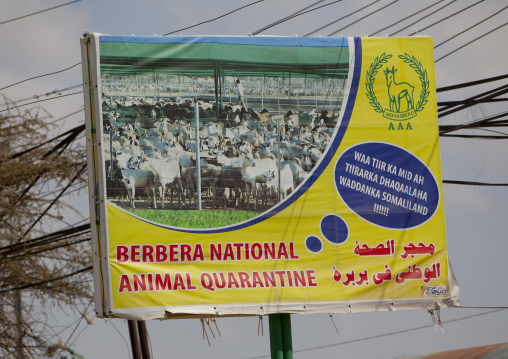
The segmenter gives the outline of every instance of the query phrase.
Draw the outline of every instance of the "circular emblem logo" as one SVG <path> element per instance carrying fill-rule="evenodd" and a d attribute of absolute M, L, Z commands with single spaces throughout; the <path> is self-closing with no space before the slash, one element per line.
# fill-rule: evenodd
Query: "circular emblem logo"
<path fill-rule="evenodd" d="M 366 93 L 370 104 L 376 112 L 383 114 L 383 117 L 393 121 L 405 121 L 417 116 L 417 113 L 423 110 L 428 101 L 429 92 L 429 82 L 427 72 L 416 58 L 406 53 L 397 56 L 412 68 L 419 77 L 421 88 L 419 100 L 415 103 L 414 99 L 416 83 L 398 81 L 398 68 L 387 66 L 383 70 L 386 81 L 385 85 L 388 99 L 388 105 L 385 109 L 381 104 L 376 96 L 374 89 L 374 82 L 378 73 L 393 55 L 384 53 L 375 58 L 366 74 Z"/>

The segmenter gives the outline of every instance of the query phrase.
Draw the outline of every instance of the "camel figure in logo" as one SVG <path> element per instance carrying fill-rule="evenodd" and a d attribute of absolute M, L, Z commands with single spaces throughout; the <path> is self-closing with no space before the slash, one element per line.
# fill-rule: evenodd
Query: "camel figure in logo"
<path fill-rule="evenodd" d="M 386 76 L 388 90 L 390 111 L 396 112 L 400 112 L 401 99 L 405 99 L 407 106 L 407 111 L 414 109 L 413 95 L 414 87 L 406 82 L 396 83 L 394 77 L 394 76 L 397 71 L 393 66 L 392 69 L 387 68 L 384 72 Z"/>

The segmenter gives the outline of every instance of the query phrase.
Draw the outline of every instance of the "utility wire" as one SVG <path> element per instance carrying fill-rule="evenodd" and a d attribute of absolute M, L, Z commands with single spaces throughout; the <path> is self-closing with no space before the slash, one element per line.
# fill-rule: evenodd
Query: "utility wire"
<path fill-rule="evenodd" d="M 358 342 L 367 341 L 380 338 L 394 335 L 401 334 L 422 329 L 434 327 L 434 324 L 430 324 L 422 326 L 396 331 L 383 334 L 372 336 L 331 344 L 312 347 L 297 350 L 293 350 L 293 353 L 310 351 L 349 344 Z M 465 320 L 505 310 L 507 309 L 504 307 L 490 311 L 467 316 L 462 317 L 442 322 L 442 324 L 446 324 Z M 252 357 L 248 359 L 258 359 L 270 357 L 263 354 L 263 356 Z"/>
<path fill-rule="evenodd" d="M 273 27 L 283 22 L 290 20 L 294 18 L 317 10 L 343 1 L 344 0 L 337 0 L 330 3 L 302 12 L 295 14 L 297 15 L 292 15 L 278 21 L 274 23 L 270 26 L 267 26 L 266 29 Z"/>
<path fill-rule="evenodd" d="M 236 9 L 220 16 L 191 26 L 177 30 L 168 33 L 163 35 L 164 36 L 165 36 L 179 32 L 185 30 L 196 27 L 203 24 L 215 21 L 216 20 L 222 18 L 235 12 L 240 10 L 258 3 L 263 1 L 265 0 L 260 0 L 256 1 Z"/>
<path fill-rule="evenodd" d="M 59 277 L 39 282 L 27 284 L 22 286 L 7 288 L 8 289 L 0 288 L 0 293 L 4 293 L 19 290 L 35 287 L 52 282 L 70 277 L 90 270 L 94 267 L 93 266 L 89 266 L 79 270 Z"/>
<path fill-rule="evenodd" d="M 81 64 L 81 62 L 78 63 L 73 65 L 65 69 L 50 73 L 33 77 L 20 81 L 4 87 L 0 88 L 0 91 L 14 86 L 25 82 L 31 80 L 39 78 L 56 74 L 69 70 Z M 80 1 L 82 0 L 77 0 Z"/>
<path fill-rule="evenodd" d="M 483 186 L 495 186 L 499 187 L 500 186 L 504 187 L 508 186 L 508 183 L 490 183 L 466 181 L 450 180 L 443 180 L 442 182 L 445 184 L 451 184 L 464 185 Z"/>
<path fill-rule="evenodd" d="M 35 255 L 48 251 L 51 251 L 57 249 L 62 248 L 81 243 L 85 242 L 90 241 L 90 238 L 85 238 L 74 242 L 70 242 L 51 247 L 50 247 L 36 251 L 28 252 L 12 256 L 7 257 L 8 260 L 13 260 L 19 258 Z M 87 232 L 87 233 L 91 233 L 89 232 L 91 231 Z"/>
<path fill-rule="evenodd" d="M 81 235 L 86 234 L 90 231 L 90 224 L 88 223 L 72 228 L 55 232 L 32 239 L 26 240 L 13 244 L 5 246 L 0 248 L 0 255 L 3 257 L 25 250 L 34 248 L 51 243 L 57 242 L 63 240 L 73 238 Z"/>
<path fill-rule="evenodd" d="M 454 0 L 449 3 L 424 16 L 412 23 L 400 29 L 389 35 L 390 36 L 392 36 L 396 34 L 409 28 L 420 21 L 425 19 L 430 16 L 431 16 L 452 4 L 458 0 Z"/>
<path fill-rule="evenodd" d="M 3 112 L 11 110 L 17 108 L 33 104 L 42 102 L 70 96 L 78 94 L 83 93 L 83 91 L 78 91 L 80 92 L 70 93 L 72 94 L 63 95 L 51 98 L 40 100 L 35 101 L 20 105 L 16 106 L 13 106 L 6 109 L 0 110 L 0 112 Z"/>
<path fill-rule="evenodd" d="M 53 138 L 48 140 L 41 144 L 30 148 L 21 152 L 19 152 L 11 156 L 10 158 L 13 159 L 23 155 L 39 148 L 47 144 L 67 135 L 70 135 L 74 137 L 78 134 L 85 130 L 85 125 L 79 125 Z M 80 110 L 65 116 L 62 118 L 55 121 L 61 120 L 66 118 L 72 115 L 82 111 L 83 110 Z"/>
<path fill-rule="evenodd" d="M 63 92 L 80 87 L 82 87 L 83 83 L 76 85 L 72 86 L 62 89 L 56 89 L 52 91 L 44 93 L 45 94 L 36 95 L 26 98 L 14 101 L 7 102 L 3 104 L 0 104 L 0 106 L 8 106 L 17 104 L 21 102 L 29 100 L 36 99 L 36 100 L 44 96 L 48 97 L 52 95 L 61 95 L 62 93 Z"/>
<path fill-rule="evenodd" d="M 266 26 L 251 33 L 253 36 L 258 34 L 271 27 L 279 24 L 289 19 L 293 16 L 302 12 L 326 0 L 320 0 L 316 2 L 294 13 L 289 15 L 284 18 L 270 24 Z"/>
<path fill-rule="evenodd" d="M 495 89 L 487 91 L 487 92 L 474 96 L 463 101 L 463 105 L 457 107 L 455 106 L 447 106 L 438 110 L 438 118 L 441 118 L 464 109 L 486 101 L 488 100 L 502 95 L 508 93 L 508 85 L 504 85 Z"/>
<path fill-rule="evenodd" d="M 71 2 L 70 2 L 56 6 L 39 11 L 29 14 L 12 19 L 6 21 L 0 22 L 0 25 L 18 20 L 24 18 L 38 14 L 48 11 L 58 8 L 75 3 L 80 1 L 82 0 L 76 0 Z"/>
<path fill-rule="evenodd" d="M 387 29 L 400 23 L 401 22 L 410 18 L 417 15 L 422 12 L 446 0 L 440 0 L 435 3 L 425 8 L 420 10 L 417 12 L 405 17 L 405 18 L 402 19 L 383 28 L 375 32 L 370 35 L 371 37 L 378 33 Z"/>
<path fill-rule="evenodd" d="M 508 25 L 508 22 L 507 22 L 502 25 L 501 25 L 490 31 L 470 41 L 456 49 L 450 52 L 436 60 L 435 59 L 435 63 L 436 63 L 441 60 L 452 54 L 469 45 L 478 40 L 507 25 Z"/>
<path fill-rule="evenodd" d="M 508 78 L 508 74 L 504 75 L 497 76 L 495 77 L 487 78 L 480 80 L 473 81 L 460 84 L 443 87 L 438 88 L 437 87 L 436 92 L 443 92 L 457 89 L 466 87 L 475 86 L 477 85 L 486 83 L 500 80 Z"/>
<path fill-rule="evenodd" d="M 508 6 L 506 6 L 492 15 L 480 21 L 464 30 L 433 47 L 435 49 L 448 42 L 460 35 L 479 25 L 484 22 L 498 14 L 508 8 Z"/>
<path fill-rule="evenodd" d="M 450 132 L 459 130 L 464 129 L 468 129 L 480 127 L 483 125 L 490 123 L 493 121 L 508 115 L 508 112 L 503 112 L 486 118 L 460 125 L 443 125 L 439 126 L 439 134 L 442 135 Z"/>
<path fill-rule="evenodd" d="M 450 134 L 443 134 L 445 135 L 440 135 L 440 137 L 454 137 L 459 138 L 478 139 L 498 140 L 504 139 L 508 139 L 508 134 L 500 136 L 494 135 L 490 136 L 478 135 L 460 135 L 454 134 L 448 135 Z"/>
<path fill-rule="evenodd" d="M 306 37 L 313 34 L 317 32 L 346 18 L 359 12 L 364 9 L 369 7 L 382 0 L 376 0 L 372 2 L 346 15 L 315 30 L 303 36 Z M 443 1 L 445 0 L 440 0 Z"/>
<path fill-rule="evenodd" d="M 394 4 L 400 0 L 395 0 L 390 3 L 372 12 L 349 24 L 333 32 L 326 36 L 331 36 L 337 33 L 342 30 L 343 30 L 352 25 L 357 23 L 374 14 Z"/>
<path fill-rule="evenodd" d="M 412 36 L 416 34 L 421 31 L 423 31 L 440 23 L 467 10 L 479 4 L 480 3 L 485 1 L 486 0 L 481 0 L 477 2 L 454 13 L 442 19 L 435 22 L 434 23 L 423 28 L 418 31 L 411 34 L 408 36 Z"/>
<path fill-rule="evenodd" d="M 85 165 L 87 164 L 83 165 L 75 176 L 69 182 L 62 190 L 60 193 L 49 205 L 40 215 L 29 227 L 25 232 L 23 235 L 24 238 L 34 227 L 47 213 L 56 203 L 59 199 L 72 185 L 81 175 L 84 170 L 86 169 L 87 165 Z"/>

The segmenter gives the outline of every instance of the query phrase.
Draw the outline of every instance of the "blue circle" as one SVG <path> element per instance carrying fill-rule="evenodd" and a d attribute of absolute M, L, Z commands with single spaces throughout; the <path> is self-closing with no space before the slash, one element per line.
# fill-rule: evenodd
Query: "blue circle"
<path fill-rule="evenodd" d="M 318 253 L 323 249 L 323 245 L 321 239 L 315 235 L 311 235 L 306 238 L 305 243 L 306 247 L 310 252 L 314 253 Z"/>
<path fill-rule="evenodd" d="M 320 228 L 321 232 L 325 239 L 334 244 L 341 244 L 348 240 L 349 234 L 349 229 L 345 221 L 339 216 L 335 214 L 326 214 L 321 220 L 320 224 Z"/>
<path fill-rule="evenodd" d="M 436 213 L 440 200 L 440 191 L 437 181 L 432 172 L 423 161 L 403 147 L 383 142 L 364 142 L 351 147 L 342 153 L 335 166 L 335 183 L 338 194 L 347 206 L 360 217 L 370 223 L 385 228 L 400 230 L 418 227 L 428 221 Z"/>

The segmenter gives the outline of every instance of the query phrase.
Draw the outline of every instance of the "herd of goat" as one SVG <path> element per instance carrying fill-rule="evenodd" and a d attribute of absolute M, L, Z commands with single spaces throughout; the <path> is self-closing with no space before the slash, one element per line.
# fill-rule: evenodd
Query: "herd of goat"
<path fill-rule="evenodd" d="M 294 113 L 290 111 L 283 115 L 274 115 L 265 110 L 258 112 L 239 106 L 225 106 L 219 111 L 210 102 L 189 100 L 183 100 L 178 98 L 162 100 L 134 100 L 125 98 L 121 100 L 106 99 L 102 104 L 103 116 L 103 152 L 106 165 L 106 186 L 108 199 L 124 207 L 188 209 L 196 208 L 198 182 L 197 161 L 199 155 L 202 208 L 214 208 L 256 210 L 268 208 L 286 197 L 306 178 L 329 144 L 336 122 L 336 114 L 329 114 L 326 110 Z M 200 126 L 196 142 L 195 107 L 199 110 Z"/>

